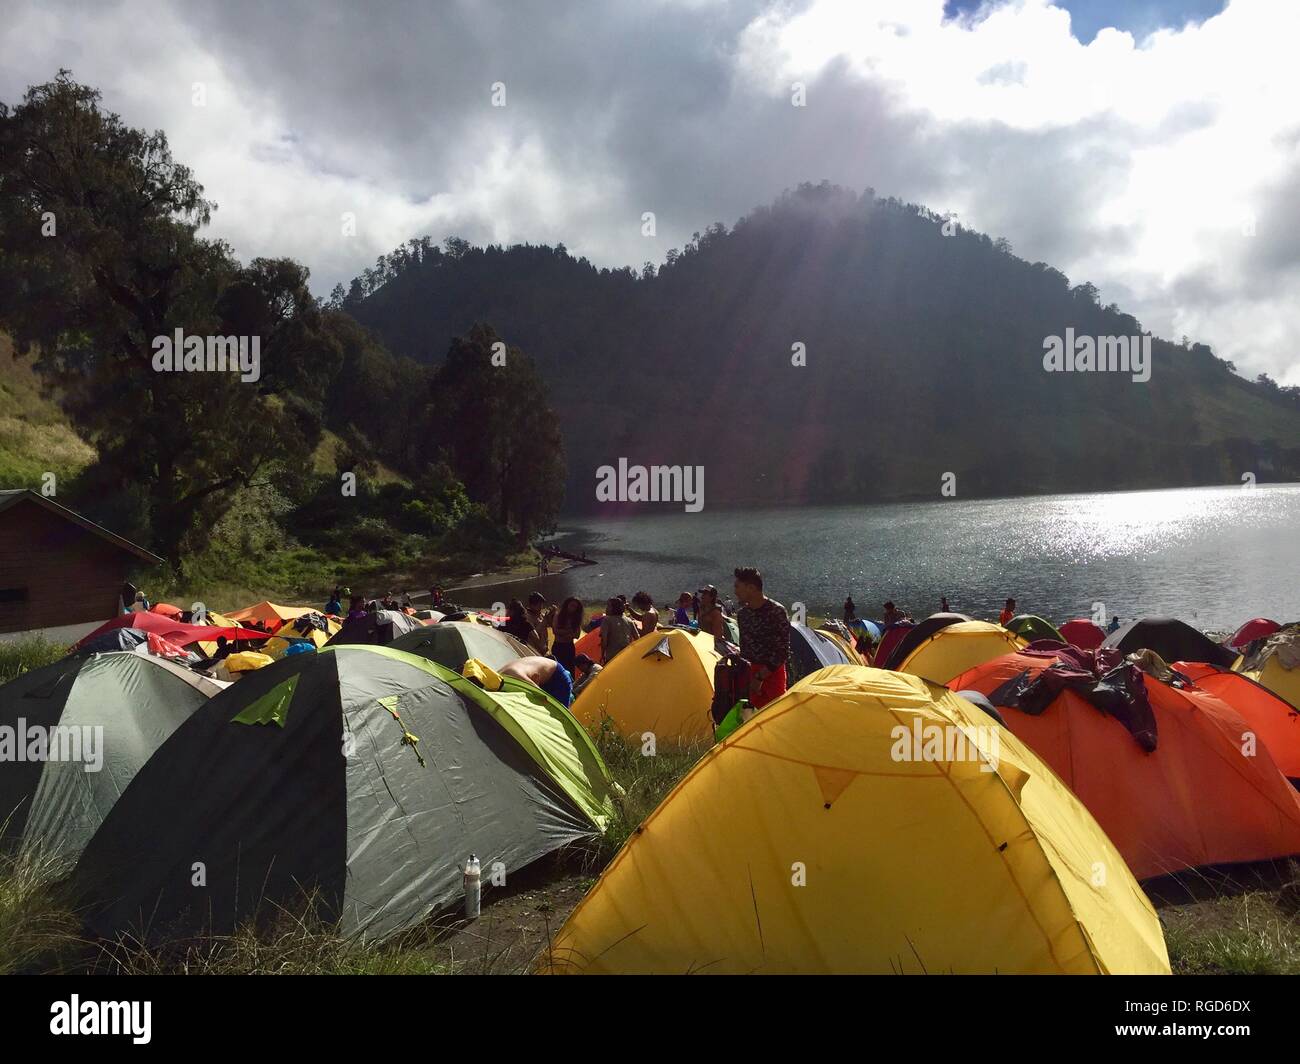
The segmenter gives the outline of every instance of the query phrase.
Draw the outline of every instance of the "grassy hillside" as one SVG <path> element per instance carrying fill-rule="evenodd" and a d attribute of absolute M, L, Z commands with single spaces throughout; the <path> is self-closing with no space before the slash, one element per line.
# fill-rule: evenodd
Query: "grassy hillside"
<path fill-rule="evenodd" d="M 60 478 L 70 477 L 90 463 L 95 454 L 94 449 L 78 435 L 54 401 L 44 392 L 41 380 L 32 368 L 32 359 L 16 356 L 10 337 L 0 332 L 0 487 L 40 487 L 42 475 L 48 471 Z"/>

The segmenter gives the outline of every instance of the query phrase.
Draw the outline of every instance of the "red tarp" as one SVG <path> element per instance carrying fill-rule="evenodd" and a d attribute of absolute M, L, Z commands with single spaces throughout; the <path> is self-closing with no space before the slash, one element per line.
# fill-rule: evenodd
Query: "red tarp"
<path fill-rule="evenodd" d="M 201 641 L 215 641 L 218 636 L 223 636 L 228 640 L 254 640 L 263 641 L 271 637 L 267 633 L 248 629 L 186 624 L 160 614 L 146 611 L 124 614 L 102 625 L 77 643 L 76 648 L 108 631 L 123 627 L 135 628 L 158 636 L 172 643 L 182 646 Z"/>

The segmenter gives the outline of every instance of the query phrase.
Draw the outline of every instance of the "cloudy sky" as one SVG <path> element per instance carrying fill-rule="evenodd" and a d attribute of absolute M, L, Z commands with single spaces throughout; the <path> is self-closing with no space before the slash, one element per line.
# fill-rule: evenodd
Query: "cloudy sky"
<path fill-rule="evenodd" d="M 558 242 L 604 266 L 656 262 L 715 220 L 727 223 L 799 182 L 825 180 L 918 202 L 1012 243 L 1017 253 L 1093 283 L 1159 335 L 1202 339 L 1245 371 L 1300 385 L 1300 61 L 1300 1 L 1286 0 L 519 0 L 510 3 L 386 0 L 364 5 L 338 0 L 66 0 L 0 0 L 0 99 L 13 104 L 26 87 L 67 66 L 131 124 L 162 129 L 219 205 L 212 228 L 243 256 L 288 254 L 308 264 L 321 294 L 412 235 L 460 235 L 476 242 Z M 641 235 L 644 211 L 656 213 L 657 235 Z M 355 213 L 357 233 L 343 235 L 343 213 Z M 805 107 L 792 105 L 793 84 L 805 85 Z M 495 83 L 505 85 L 505 107 L 492 106 Z"/>

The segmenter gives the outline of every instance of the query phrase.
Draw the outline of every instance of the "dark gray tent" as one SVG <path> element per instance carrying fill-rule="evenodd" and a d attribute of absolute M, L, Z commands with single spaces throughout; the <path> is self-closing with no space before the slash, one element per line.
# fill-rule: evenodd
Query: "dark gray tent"
<path fill-rule="evenodd" d="M 535 653 L 513 637 L 492 627 L 475 623 L 443 621 L 432 625 L 424 626 L 392 640 L 392 648 L 424 657 L 458 673 L 469 658 L 478 659 L 497 672 L 509 662 Z"/>
<path fill-rule="evenodd" d="M 1212 640 L 1203 633 L 1182 621 L 1172 618 L 1145 618 L 1123 625 L 1105 638 L 1102 647 L 1116 648 L 1128 653 L 1144 649 L 1152 650 L 1168 663 L 1179 661 L 1202 662 L 1228 667 L 1232 666 L 1237 656 L 1235 651 Z"/>
<path fill-rule="evenodd" d="M 56 858 L 76 858 L 134 778 L 170 735 L 208 699 L 197 683 L 183 678 L 184 667 L 132 652 L 74 656 L 24 674 L 0 688 L 0 816 L 4 841 Z"/>
<path fill-rule="evenodd" d="M 502 692 L 486 692 L 432 662 L 385 647 L 345 645 L 287 658 L 250 674 L 195 713 L 140 772 L 82 856 L 77 873 L 92 930 L 107 935 L 128 930 L 153 938 L 181 932 L 227 932 L 251 918 L 267 918 L 312 896 L 317 915 L 345 931 L 379 939 L 460 900 L 462 865 L 472 853 L 482 860 L 485 888 L 496 866 L 509 876 L 549 852 L 599 834 L 595 820 L 610 802 L 608 777 L 600 756 L 570 714 L 522 681 Z"/>

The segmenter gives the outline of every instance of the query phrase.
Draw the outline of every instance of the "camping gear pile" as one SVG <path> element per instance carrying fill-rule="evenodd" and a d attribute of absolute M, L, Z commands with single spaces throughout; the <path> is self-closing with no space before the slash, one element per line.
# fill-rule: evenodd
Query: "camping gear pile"
<path fill-rule="evenodd" d="M 67 658 L 0 687 L 0 730 L 74 751 L 74 758 L 0 758 L 0 845 L 49 853 L 65 862 L 91 932 L 158 942 L 267 923 L 305 909 L 344 933 L 378 941 L 461 903 L 465 861 L 478 858 L 486 891 L 531 862 L 602 835 L 617 812 L 617 789 L 595 743 L 604 733 L 704 752 L 698 763 L 639 827 L 555 936 L 537 968 L 549 972 L 1168 972 L 1161 928 L 1138 881 L 1203 867 L 1280 860 L 1300 853 L 1300 627 L 1255 618 L 1221 645 L 1177 620 L 1145 618 L 1107 633 L 1085 618 L 1059 624 L 1024 614 L 1003 626 L 952 613 L 890 624 L 792 624 L 787 693 L 756 713 L 747 702 L 747 668 L 733 645 L 686 627 L 664 627 L 633 642 L 588 680 L 570 709 L 502 669 L 531 651 L 472 610 L 425 616 L 378 609 L 345 625 L 310 608 L 264 602 L 197 622 L 174 607 L 124 615 L 90 633 Z"/>

